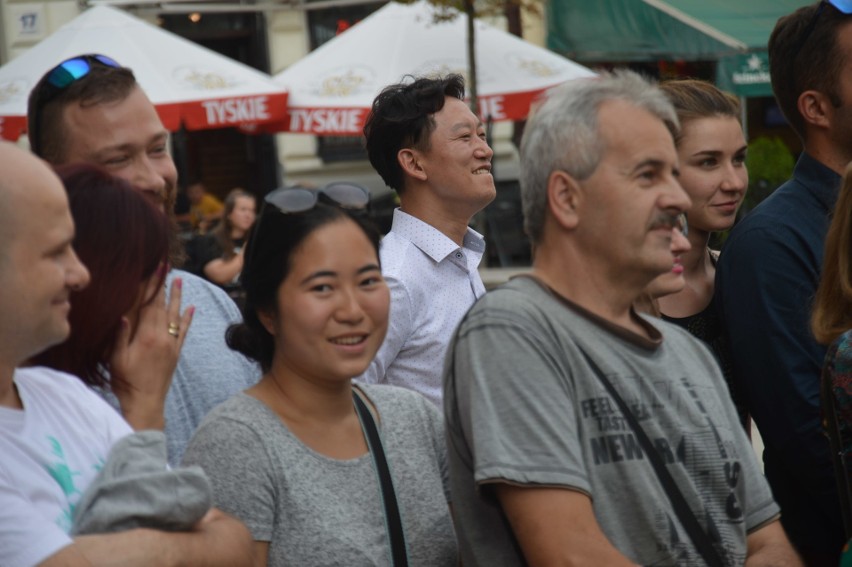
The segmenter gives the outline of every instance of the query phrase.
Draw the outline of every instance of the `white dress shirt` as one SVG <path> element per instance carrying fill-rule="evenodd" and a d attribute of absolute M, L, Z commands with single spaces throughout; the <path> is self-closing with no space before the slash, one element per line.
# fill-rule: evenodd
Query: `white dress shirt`
<path fill-rule="evenodd" d="M 368 383 L 392 384 L 419 391 L 442 410 L 442 378 L 444 358 L 450 341 L 457 326 L 470 307 L 486 292 L 477 268 L 486 247 L 483 236 L 469 228 L 460 247 L 436 228 L 396 208 L 391 230 L 381 241 L 380 254 L 383 275 L 390 289 L 391 301 L 387 336 L 370 367 L 358 379 Z"/>

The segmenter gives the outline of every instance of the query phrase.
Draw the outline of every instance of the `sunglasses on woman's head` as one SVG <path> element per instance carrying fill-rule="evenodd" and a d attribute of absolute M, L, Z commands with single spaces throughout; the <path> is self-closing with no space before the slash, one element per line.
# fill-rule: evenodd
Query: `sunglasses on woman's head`
<path fill-rule="evenodd" d="M 273 207 L 283 214 L 295 214 L 302 213 L 312 210 L 322 200 L 330 204 L 341 208 L 353 213 L 363 213 L 367 211 L 370 201 L 370 192 L 365 188 L 356 184 L 344 182 L 333 182 L 319 189 L 310 189 L 303 187 L 284 187 L 273 190 L 264 197 L 264 206 L 251 233 L 245 254 L 245 264 L 249 265 L 255 246 L 254 242 L 260 233 L 267 205 Z"/>
<path fill-rule="evenodd" d="M 314 208 L 321 198 L 332 204 L 348 210 L 357 211 L 365 210 L 368 206 L 370 201 L 370 194 L 367 189 L 359 185 L 343 182 L 333 182 L 319 189 L 310 189 L 302 187 L 283 187 L 275 190 L 266 195 L 263 201 L 275 207 L 281 212 L 287 214 L 305 212 Z"/>

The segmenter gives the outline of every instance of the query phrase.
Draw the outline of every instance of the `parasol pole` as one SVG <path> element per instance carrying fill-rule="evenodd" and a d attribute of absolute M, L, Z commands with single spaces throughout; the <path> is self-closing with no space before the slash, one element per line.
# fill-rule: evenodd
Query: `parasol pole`
<path fill-rule="evenodd" d="M 467 20 L 467 49 L 469 65 L 468 71 L 469 77 L 469 83 L 470 103 L 471 111 L 477 116 L 479 116 L 479 106 L 477 84 L 476 62 L 475 51 L 475 17 L 474 0 L 464 0 L 464 9 Z"/>

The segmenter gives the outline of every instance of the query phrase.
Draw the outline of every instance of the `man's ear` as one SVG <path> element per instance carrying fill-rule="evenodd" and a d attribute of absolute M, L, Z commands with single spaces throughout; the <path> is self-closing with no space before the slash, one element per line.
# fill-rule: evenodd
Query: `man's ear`
<path fill-rule="evenodd" d="M 561 170 L 552 171 L 548 178 L 547 191 L 547 199 L 550 212 L 557 224 L 564 229 L 572 229 L 576 227 L 579 221 L 578 208 L 582 200 L 582 193 L 580 185 L 570 174 Z"/>
<path fill-rule="evenodd" d="M 258 309 L 256 312 L 259 320 L 261 324 L 271 336 L 276 336 L 276 321 L 277 317 L 272 313 L 268 311 Z"/>
<path fill-rule="evenodd" d="M 799 97 L 797 103 L 798 110 L 806 123 L 821 128 L 830 128 L 833 115 L 834 108 L 828 96 L 816 90 L 806 90 Z"/>
<path fill-rule="evenodd" d="M 420 162 L 420 156 L 416 149 L 409 148 L 404 148 L 398 151 L 397 158 L 399 163 L 404 173 L 416 179 L 423 181 L 427 180 L 427 175 Z"/>

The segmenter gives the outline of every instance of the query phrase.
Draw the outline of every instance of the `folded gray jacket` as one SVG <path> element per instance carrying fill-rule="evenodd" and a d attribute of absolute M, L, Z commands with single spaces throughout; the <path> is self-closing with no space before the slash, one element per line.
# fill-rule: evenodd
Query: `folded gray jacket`
<path fill-rule="evenodd" d="M 81 535 L 117 532 L 137 528 L 149 528 L 167 531 L 189 531 L 205 515 L 212 505 L 212 492 L 210 482 L 201 468 L 196 466 L 174 469 L 168 469 L 166 439 L 162 431 L 149 430 L 132 433 L 116 443 L 100 473 L 86 491 L 75 508 L 71 535 Z"/>

